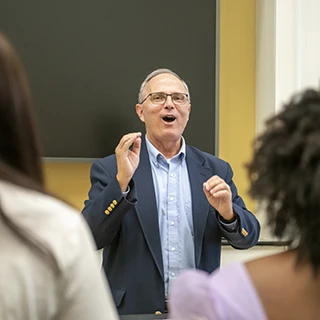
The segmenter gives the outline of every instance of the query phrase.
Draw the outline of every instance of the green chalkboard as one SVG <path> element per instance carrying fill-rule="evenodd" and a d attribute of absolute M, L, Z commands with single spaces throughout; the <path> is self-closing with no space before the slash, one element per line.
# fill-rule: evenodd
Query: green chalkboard
<path fill-rule="evenodd" d="M 113 152 L 122 134 L 144 129 L 135 113 L 135 107 L 139 87 L 145 76 L 156 68 L 163 67 L 172 69 L 185 79 L 191 89 L 192 109 L 189 123 L 184 135 L 188 144 L 194 145 L 207 152 L 214 153 L 216 133 L 216 29 L 216 0 L 164 0 L 160 1 L 144 0 L 125 1 L 117 0 L 68 0 L 64 1 L 50 0 L 0 0 L 0 28 L 15 45 L 27 70 L 33 93 L 44 153 L 43 157 L 82 158 L 96 158 L 105 156 Z"/>

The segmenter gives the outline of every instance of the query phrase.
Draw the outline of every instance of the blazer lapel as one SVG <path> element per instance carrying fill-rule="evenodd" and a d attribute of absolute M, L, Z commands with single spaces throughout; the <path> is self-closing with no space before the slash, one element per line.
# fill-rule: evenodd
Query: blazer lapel
<path fill-rule="evenodd" d="M 164 278 L 163 273 L 163 264 L 162 257 L 160 236 L 157 210 L 156 199 L 152 175 L 151 167 L 144 139 L 142 140 L 140 155 L 140 163 L 133 177 L 136 184 L 138 201 L 136 205 L 136 210 L 145 238 L 162 278 Z"/>
<path fill-rule="evenodd" d="M 203 183 L 209 179 L 211 175 L 211 171 L 210 168 L 204 165 L 204 158 L 198 154 L 194 152 L 191 148 L 187 146 L 186 156 L 186 160 L 187 164 L 192 197 L 192 207 L 194 230 L 195 256 L 196 267 L 198 267 L 200 263 L 203 236 L 209 210 L 209 204 L 203 191 Z"/>

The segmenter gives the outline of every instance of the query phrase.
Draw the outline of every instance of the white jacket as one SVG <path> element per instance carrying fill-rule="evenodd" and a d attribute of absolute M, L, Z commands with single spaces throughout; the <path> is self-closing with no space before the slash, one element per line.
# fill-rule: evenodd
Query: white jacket
<path fill-rule="evenodd" d="M 36 245 L 36 248 L 6 224 L 0 215 L 0 320 L 44 320 L 48 319 L 71 320 L 107 320 L 117 320 L 118 316 L 106 281 L 101 272 L 89 229 L 79 213 L 62 202 L 43 194 L 16 186 L 0 180 L 0 207 L 6 218 L 14 222 Z"/>

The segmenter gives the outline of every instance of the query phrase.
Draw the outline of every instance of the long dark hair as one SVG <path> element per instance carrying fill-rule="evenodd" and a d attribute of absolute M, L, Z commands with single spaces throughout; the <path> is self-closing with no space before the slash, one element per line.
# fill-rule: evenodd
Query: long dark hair
<path fill-rule="evenodd" d="M 34 112 L 31 95 L 25 71 L 13 47 L 3 34 L 0 33 L 0 180 L 9 182 L 16 185 L 43 193 L 45 193 L 38 135 L 36 128 Z M 9 227 L 22 239 L 50 262 L 53 267 L 58 268 L 53 256 L 44 244 L 31 234 L 25 230 L 1 208 L 0 202 L 0 213 L 1 221 Z"/>
<path fill-rule="evenodd" d="M 299 240 L 297 264 L 305 259 L 310 262 L 316 275 L 320 265 L 320 139 L 320 91 L 309 89 L 293 96 L 289 103 L 284 106 L 282 111 L 267 121 L 265 132 L 256 139 L 253 160 L 248 166 L 248 170 L 251 183 L 250 194 L 256 199 L 262 202 L 266 206 L 267 218 L 274 235 L 281 238 L 285 236 L 292 240 Z"/>
<path fill-rule="evenodd" d="M 43 185 L 43 176 L 38 135 L 36 131 L 35 119 L 31 95 L 25 71 L 13 47 L 3 34 L 0 33 L 0 178 L 22 186 L 31 188 L 42 189 Z"/>

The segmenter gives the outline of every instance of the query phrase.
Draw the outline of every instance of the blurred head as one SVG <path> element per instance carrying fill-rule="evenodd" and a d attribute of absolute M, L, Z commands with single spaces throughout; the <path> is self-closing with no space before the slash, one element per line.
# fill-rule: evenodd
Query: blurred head
<path fill-rule="evenodd" d="M 145 123 L 148 139 L 155 145 L 157 141 L 170 142 L 170 143 L 179 141 L 188 121 L 191 108 L 189 91 L 187 85 L 179 76 L 169 69 L 158 69 L 148 75 L 141 85 L 139 96 L 139 102 L 136 106 L 136 111 L 141 121 Z"/>
<path fill-rule="evenodd" d="M 13 47 L 5 37 L 4 35 L 0 33 L 0 179 L 4 179 L 18 184 L 22 183 L 20 179 L 22 177 L 34 181 L 40 185 L 43 183 L 41 161 L 38 140 L 35 127 L 35 122 L 32 105 L 32 100 L 25 72 L 21 63 Z"/>
<path fill-rule="evenodd" d="M 269 224 L 272 228 L 274 235 L 281 238 L 285 236 L 292 240 L 299 240 L 298 253 L 298 262 L 305 260 L 310 262 L 316 272 L 320 265 L 320 139 L 320 92 L 315 90 L 307 90 L 293 97 L 290 102 L 286 104 L 281 112 L 267 121 L 265 131 L 256 139 L 255 144 L 253 160 L 248 166 L 248 170 L 251 183 L 250 192 L 254 199 L 258 200 L 266 206 L 266 211 Z"/>

